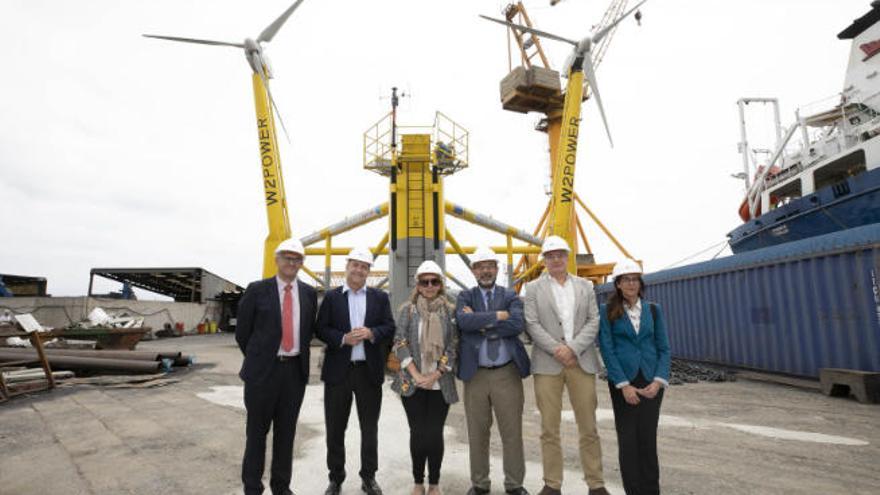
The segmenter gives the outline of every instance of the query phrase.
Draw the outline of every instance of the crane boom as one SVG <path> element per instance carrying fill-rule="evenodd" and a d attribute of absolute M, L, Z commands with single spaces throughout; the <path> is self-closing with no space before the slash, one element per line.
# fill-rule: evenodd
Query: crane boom
<path fill-rule="evenodd" d="M 621 15 L 626 9 L 628 0 L 613 0 L 609 5 L 604 14 L 602 19 L 596 29 L 599 30 L 608 25 Z M 616 25 L 607 36 L 602 39 L 594 49 L 594 66 L 598 66 L 602 60 L 618 27 Z"/>
<path fill-rule="evenodd" d="M 587 254 L 592 255 L 574 206 L 578 199 L 574 188 L 582 104 L 594 91 L 590 84 L 583 85 L 585 80 L 595 81 L 595 70 L 606 54 L 621 19 L 633 12 L 627 10 L 628 0 L 611 0 L 598 24 L 592 27 L 591 31 L 595 44 L 588 49 L 589 65 L 582 56 L 566 67 L 567 82 L 563 92 L 558 84 L 558 73 L 551 68 L 541 46 L 541 37 L 571 42 L 535 28 L 521 1 L 508 5 L 504 12 L 508 23 L 519 24 L 519 28 L 508 24 L 508 49 L 511 66 L 516 52 L 520 54 L 522 68 L 512 68 L 510 73 L 502 82 L 502 104 L 505 109 L 522 113 L 537 111 L 546 115 L 535 129 L 548 133 L 552 189 L 547 211 L 535 231 L 536 235 L 558 235 L 567 241 L 574 252 L 578 252 L 578 232 L 580 232 Z M 576 255 L 569 259 L 569 272 L 589 274 L 603 280 L 612 265 L 594 265 L 591 257 L 579 267 Z M 535 261 L 524 259 L 519 264 L 529 274 L 528 265 Z M 546 77 L 551 76 L 557 82 L 555 90 Z M 598 219 L 593 219 L 613 239 L 611 235 Z M 597 97 L 600 112 L 604 121 L 604 111 Z M 516 45 L 512 50 L 510 40 L 515 41 Z M 519 82 L 515 86 L 510 81 Z"/>

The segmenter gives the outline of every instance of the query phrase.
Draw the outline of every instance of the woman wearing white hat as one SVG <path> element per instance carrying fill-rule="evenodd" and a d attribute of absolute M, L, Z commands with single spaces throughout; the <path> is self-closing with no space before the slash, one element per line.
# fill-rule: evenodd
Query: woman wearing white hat
<path fill-rule="evenodd" d="M 453 372 L 456 357 L 457 335 L 453 319 L 454 307 L 446 300 L 443 271 L 434 261 L 426 260 L 418 267 L 416 275 L 416 286 L 409 301 L 403 304 L 399 312 L 393 349 L 400 361 L 401 367 L 392 384 L 392 389 L 401 395 L 410 428 L 410 447 L 414 484 L 411 494 L 425 495 L 424 481 L 426 462 L 428 469 L 428 485 L 427 495 L 440 495 L 439 481 L 444 449 L 443 430 L 450 405 L 458 401 Z"/>
<path fill-rule="evenodd" d="M 642 269 L 634 260 L 626 259 L 615 265 L 612 275 L 615 291 L 600 309 L 600 325 L 599 336 L 600 350 L 607 369 L 608 381 L 614 412 L 619 450 L 619 461 L 625 492 L 629 495 L 660 494 L 656 436 L 663 391 L 668 384 L 670 369 L 670 349 L 664 321 L 659 305 L 642 300 L 643 290 Z"/>

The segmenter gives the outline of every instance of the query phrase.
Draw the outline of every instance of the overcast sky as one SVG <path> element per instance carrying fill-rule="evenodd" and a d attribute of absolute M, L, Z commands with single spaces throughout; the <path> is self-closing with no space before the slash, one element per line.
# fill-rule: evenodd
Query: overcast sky
<path fill-rule="evenodd" d="M 200 266 L 242 285 L 260 277 L 263 240 L 267 233 L 249 68 L 241 50 L 145 39 L 142 32 L 239 42 L 256 35 L 292 3 L 288 0 L 238 1 L 225 0 L 89 1 L 3 0 L 0 4 L 0 41 L 3 72 L 0 99 L 0 192 L 3 202 L 0 272 L 47 277 L 52 295 L 84 295 L 91 267 Z M 729 175 L 741 170 L 736 100 L 744 96 L 780 97 L 785 125 L 799 106 L 835 96 L 842 88 L 849 43 L 835 35 L 869 10 L 869 0 L 650 0 L 644 7 L 641 28 L 632 19 L 622 23 L 597 74 L 616 147 L 610 149 L 592 100 L 584 106 L 575 190 L 633 254 L 652 272 L 718 243 L 735 227 L 744 184 Z M 400 104 L 401 124 L 429 125 L 438 109 L 470 130 L 470 167 L 445 181 L 447 199 L 531 231 L 545 206 L 548 163 L 546 136 L 532 129 L 539 116 L 502 111 L 498 87 L 508 68 L 505 28 L 479 19 L 478 14 L 498 16 L 506 2 L 466 0 L 306 0 L 266 49 L 276 74 L 271 86 L 292 138 L 280 146 L 293 230 L 298 237 L 387 200 L 387 179 L 362 170 L 362 133 L 391 109 L 387 95 L 395 84 L 412 95 Z M 601 17 L 609 1 L 566 0 L 551 8 L 548 0 L 525 1 L 535 26 L 571 38 L 581 38 Z M 451 219 L 447 225 L 461 244 L 503 244 L 503 237 Z M 381 221 L 335 240 L 334 245 L 376 244 L 388 223 Z M 585 218 L 597 262 L 615 261 L 621 255 Z M 569 48 L 549 41 L 543 43 L 555 69 L 561 66 Z M 755 137 L 768 135 L 770 113 L 755 109 Z M 448 257 L 453 271 L 464 273 L 458 257 Z M 307 264 L 318 271 L 324 262 L 316 257 Z M 119 289 L 108 281 L 97 290 Z"/>

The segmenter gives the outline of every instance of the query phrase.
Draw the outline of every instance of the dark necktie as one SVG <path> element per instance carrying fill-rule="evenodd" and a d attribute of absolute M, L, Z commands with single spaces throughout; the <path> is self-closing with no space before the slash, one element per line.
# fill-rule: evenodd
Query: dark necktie
<path fill-rule="evenodd" d="M 487 355 L 489 359 L 493 362 L 497 360 L 499 355 L 500 339 L 488 339 L 487 346 Z M 486 291 L 486 307 L 487 311 L 492 311 L 493 301 L 493 291 Z"/>

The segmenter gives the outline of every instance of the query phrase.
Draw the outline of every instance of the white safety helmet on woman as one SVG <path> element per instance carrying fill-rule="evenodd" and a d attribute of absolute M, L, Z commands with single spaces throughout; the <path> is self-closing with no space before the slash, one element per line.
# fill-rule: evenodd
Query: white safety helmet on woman
<path fill-rule="evenodd" d="M 629 258 L 626 258 L 616 263 L 612 273 L 612 279 L 616 280 L 620 276 L 627 274 L 637 274 L 641 275 L 643 271 L 640 265 L 635 261 Z"/>
<path fill-rule="evenodd" d="M 442 270 L 440 266 L 435 262 L 431 260 L 424 260 L 419 266 L 415 275 L 416 280 L 420 276 L 424 274 L 433 274 L 437 275 L 442 278 L 444 275 Z"/>

